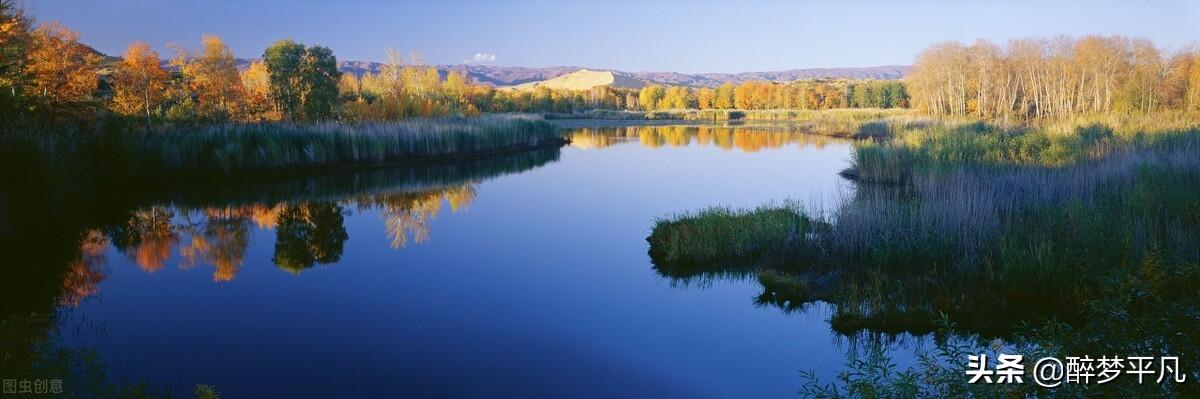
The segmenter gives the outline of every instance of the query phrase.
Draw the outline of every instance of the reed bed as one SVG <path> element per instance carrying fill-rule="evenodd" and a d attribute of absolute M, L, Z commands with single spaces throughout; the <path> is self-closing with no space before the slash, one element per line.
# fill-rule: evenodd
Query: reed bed
<path fill-rule="evenodd" d="M 842 253 L 894 264 L 906 259 L 967 267 L 991 261 L 994 266 L 1023 263 L 1006 251 L 1030 252 L 1019 248 L 1008 248 L 1018 243 L 1042 247 L 1059 246 L 1053 252 L 1058 257 L 1076 256 L 1071 249 L 1088 242 L 1096 252 L 1128 245 L 1129 256 L 1096 259 L 1106 263 L 1122 259 L 1132 263 L 1154 243 L 1176 247 L 1182 255 L 1190 252 L 1195 261 L 1195 231 L 1186 230 L 1188 207 L 1200 200 L 1200 134 L 1189 141 L 1142 149 L 1123 149 L 1099 159 L 1083 161 L 1066 166 L 975 165 L 943 170 L 928 169 L 913 173 L 903 188 L 861 187 L 854 199 L 839 209 L 828 245 Z M 1043 262 L 1047 268 L 1070 260 L 1058 259 L 1062 262 Z M 1171 244 L 1161 240 L 1178 240 Z"/>
<path fill-rule="evenodd" d="M 189 170 L 213 170 L 225 173 L 236 171 L 272 170 L 344 164 L 377 164 L 397 162 L 463 158 L 565 143 L 557 128 L 546 122 L 530 118 L 513 116 L 486 116 L 477 118 L 425 119 L 351 125 L 335 123 L 311 124 L 250 124 L 214 126 L 199 131 L 152 134 L 136 138 L 132 145 L 144 162 L 159 165 L 166 169 Z"/>
<path fill-rule="evenodd" d="M 742 211 L 721 207 L 715 207 L 658 220 L 648 240 L 651 244 L 650 254 L 657 264 L 667 264 L 685 267 L 737 262 L 742 259 L 776 253 L 801 245 L 814 232 L 822 228 L 815 220 L 801 211 L 793 203 L 785 206 L 764 206 L 756 209 Z"/>
<path fill-rule="evenodd" d="M 348 124 L 333 123 L 311 124 L 273 123 L 217 125 L 199 129 L 149 133 L 137 133 L 117 129 L 93 133 L 42 131 L 14 132 L 0 135 L 0 162 L 23 168 L 35 167 L 76 171 L 100 168 L 111 174 L 142 175 L 196 174 L 226 175 L 237 173 L 283 173 L 304 169 L 463 159 L 565 144 L 566 140 L 558 127 L 539 118 L 517 115 L 491 115 L 474 118 L 415 119 L 382 123 Z"/>
<path fill-rule="evenodd" d="M 740 211 L 717 208 L 658 221 L 651 235 L 652 251 L 664 260 L 744 259 L 761 252 L 742 248 L 758 249 L 742 240 L 761 240 L 764 246 L 791 242 L 797 232 L 771 237 L 775 228 L 752 225 L 778 226 L 778 215 L 807 222 L 801 226 L 829 225 L 829 233 L 822 235 L 821 250 L 833 256 L 880 264 L 925 267 L 939 265 L 964 267 L 1015 262 L 1004 251 L 1030 252 L 1019 248 L 1006 248 L 1014 243 L 1068 248 L 1086 242 L 1101 246 L 1108 241 L 1123 242 L 1136 260 L 1152 245 L 1168 245 L 1190 261 L 1200 261 L 1190 211 L 1200 202 L 1200 131 L 1102 150 L 1106 154 L 1092 159 L 1096 145 L 1079 146 L 1086 158 L 1063 166 L 963 161 L 959 158 L 935 159 L 925 153 L 909 153 L 908 158 L 886 157 L 880 158 L 907 167 L 900 186 L 860 186 L 855 195 L 829 216 L 809 214 L 795 204 Z M 1101 231 L 1122 233 L 1117 237 L 1097 236 Z"/>
<path fill-rule="evenodd" d="M 670 262 L 685 259 L 692 265 L 711 265 L 780 270 L 808 279 L 809 291 L 825 293 L 808 299 L 835 303 L 834 328 L 840 331 L 931 331 L 937 314 L 945 313 L 974 330 L 1005 335 L 1021 322 L 1041 317 L 1076 318 L 1113 279 L 1155 280 L 1154 276 L 1177 275 L 1200 263 L 1200 130 L 1118 133 L 1101 126 L 1078 126 L 1070 138 L 1030 130 L 1008 130 L 968 124 L 917 133 L 926 136 L 916 139 L 900 135 L 885 143 L 860 142 L 857 147 L 890 151 L 881 156 L 857 158 L 858 166 L 891 173 L 867 175 L 896 184 L 860 184 L 850 197 L 829 215 L 813 214 L 792 203 L 747 211 L 725 210 L 685 214 L 657 222 L 650 238 L 652 259 L 660 272 L 678 271 Z M 766 215 L 788 215 L 824 228 L 773 236 L 752 236 L 764 244 L 746 251 L 740 244 L 759 223 L 773 223 Z M 767 298 L 780 288 L 778 275 L 768 275 L 772 281 L 762 281 Z M 686 227 L 704 223 L 704 230 Z M 951 139 L 972 135 L 966 142 Z"/>

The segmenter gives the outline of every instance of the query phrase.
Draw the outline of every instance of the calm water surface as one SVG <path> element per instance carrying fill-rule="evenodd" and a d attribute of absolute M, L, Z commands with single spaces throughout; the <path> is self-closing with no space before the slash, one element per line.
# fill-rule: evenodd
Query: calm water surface
<path fill-rule="evenodd" d="M 715 205 L 750 207 L 787 198 L 831 206 L 849 187 L 835 174 L 848 165 L 850 143 L 811 136 L 722 128 L 576 129 L 572 145 L 540 158 L 508 164 L 487 172 L 374 175 L 329 183 L 302 181 L 291 186 L 185 200 L 183 196 L 132 211 L 128 224 L 88 232 L 74 269 L 81 282 L 71 283 L 59 332 L 64 344 L 95 350 L 116 379 L 142 380 L 188 392 L 194 383 L 212 384 L 228 398 L 301 396 L 340 397 L 389 396 L 560 397 L 793 397 L 803 369 L 831 379 L 854 350 L 854 341 L 831 332 L 823 305 L 792 313 L 752 303 L 762 288 L 752 280 L 682 281 L 658 275 L 651 266 L 645 240 L 656 218 Z"/>

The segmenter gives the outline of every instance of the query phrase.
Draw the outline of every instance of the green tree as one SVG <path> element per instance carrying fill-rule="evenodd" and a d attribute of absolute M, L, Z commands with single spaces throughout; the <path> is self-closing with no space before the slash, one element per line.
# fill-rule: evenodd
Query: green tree
<path fill-rule="evenodd" d="M 861 84 L 852 84 L 848 86 L 849 107 L 854 108 L 865 108 L 874 107 L 872 100 L 873 91 L 870 83 L 865 83 Z"/>
<path fill-rule="evenodd" d="M 269 76 L 269 95 L 284 119 L 296 120 L 301 116 L 302 104 L 300 81 L 302 65 L 305 57 L 305 49 L 303 45 L 290 40 L 280 40 L 268 47 L 264 53 L 263 58 L 266 63 Z"/>
<path fill-rule="evenodd" d="M 337 102 L 340 73 L 337 69 L 337 60 L 330 49 L 322 46 L 308 47 L 290 40 L 279 40 L 266 50 L 263 57 L 267 66 L 270 97 L 285 120 L 318 121 L 333 118 L 333 107 Z"/>
<path fill-rule="evenodd" d="M 337 101 L 340 73 L 337 69 L 337 61 L 330 49 L 322 46 L 315 46 L 306 49 L 300 69 L 300 78 L 302 94 L 302 107 L 304 120 L 315 121 L 330 119 L 333 115 L 333 107 Z"/>

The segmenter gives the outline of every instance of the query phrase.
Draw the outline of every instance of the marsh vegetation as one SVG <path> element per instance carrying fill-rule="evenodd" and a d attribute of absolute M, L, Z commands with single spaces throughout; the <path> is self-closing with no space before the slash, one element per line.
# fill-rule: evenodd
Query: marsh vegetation
<path fill-rule="evenodd" d="M 1065 130 L 1062 122 L 1042 127 L 1006 128 L 981 122 L 949 121 L 932 126 L 895 130 L 890 140 L 856 142 L 852 174 L 861 182 L 845 202 L 826 215 L 793 203 L 748 210 L 711 209 L 660 219 L 648 239 L 656 269 L 672 278 L 739 276 L 758 279 L 764 290 L 757 302 L 790 310 L 818 300 L 836 306 L 830 322 L 835 330 L 850 335 L 871 332 L 927 334 L 936 331 L 944 317 L 960 336 L 1007 339 L 1015 345 L 1060 353 L 1102 353 L 1135 347 L 1166 353 L 1190 353 L 1197 343 L 1173 336 L 1173 331 L 1192 331 L 1200 327 L 1187 298 L 1196 294 L 1196 271 L 1200 264 L 1200 131 L 1192 124 L 1169 125 L 1172 118 L 1159 118 L 1157 130 L 1142 130 L 1146 120 L 1137 118 L 1115 129 L 1089 121 Z M 943 392 L 929 388 L 948 388 L 926 380 L 911 380 L 915 393 Z M 1100 330 L 1122 328 L 1129 325 L 1141 332 L 1122 336 Z M 1156 306 L 1172 309 L 1166 313 L 1138 314 Z M 1114 338 L 1106 344 L 1090 340 L 1089 335 Z M 856 388 L 844 380 L 838 389 Z"/>

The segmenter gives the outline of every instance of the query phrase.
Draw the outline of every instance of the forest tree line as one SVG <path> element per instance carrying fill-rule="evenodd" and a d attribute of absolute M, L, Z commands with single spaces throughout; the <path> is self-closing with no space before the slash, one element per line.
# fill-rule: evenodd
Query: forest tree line
<path fill-rule="evenodd" d="M 904 86 L 898 81 L 811 80 L 788 83 L 754 81 L 709 88 L 649 85 L 641 89 L 598 87 L 587 90 L 515 90 L 475 84 L 457 71 L 442 75 L 435 67 L 425 65 L 418 53 L 403 58 L 398 51 L 387 51 L 388 62 L 378 72 L 359 75 L 338 72 L 336 58 L 329 48 L 281 40 L 267 48 L 260 59 L 240 68 L 234 54 L 218 35 L 203 35 L 198 50 L 170 44 L 171 54 L 164 57 L 143 41 L 131 44 L 119 58 L 107 58 L 79 42 L 79 34 L 53 21 L 36 25 L 12 0 L 0 0 L 0 51 L 4 55 L 0 70 L 0 112 L 7 121 L 23 120 L 40 122 L 86 124 L 116 116 L 151 127 L 233 122 L 342 120 L 350 122 L 394 120 L 411 117 L 472 116 L 484 112 L 575 112 L 595 109 L 645 111 L 669 109 L 806 109 L 907 107 L 908 97 Z"/>
<path fill-rule="evenodd" d="M 1167 55 L 1148 41 L 1117 36 L 1012 40 L 1004 47 L 982 40 L 968 46 L 957 43 L 936 44 L 920 54 L 911 75 L 901 81 L 817 79 L 785 83 L 754 81 L 700 88 L 651 84 L 639 89 L 596 87 L 587 90 L 515 89 L 480 86 L 458 72 L 441 73 L 415 53 L 405 59 L 396 51 L 387 51 L 388 60 L 378 72 L 359 75 L 339 72 L 332 49 L 280 40 L 265 50 L 260 58 L 241 68 L 229 48 L 217 35 L 202 36 L 199 50 L 171 44 L 169 57 L 163 58 L 146 43 L 134 42 L 119 59 L 108 59 L 79 42 L 79 34 L 53 21 L 35 25 L 12 0 L 0 0 L 0 115 L 7 121 L 27 120 L 56 123 L 92 123 L 115 116 L 152 127 L 231 122 L 291 121 L 308 122 L 335 120 L 350 122 L 383 121 L 414 117 L 471 116 L 486 112 L 544 112 L 567 113 L 594 110 L 650 111 L 680 109 L 763 109 L 914 108 L 932 114 L 1000 118 L 1062 117 L 1081 113 L 1144 112 L 1168 109 L 1200 110 L 1200 52 L 1189 50 Z"/>
<path fill-rule="evenodd" d="M 1140 113 L 1164 110 L 1200 111 L 1200 52 L 1193 48 L 1168 55 L 1148 41 L 1117 36 L 1088 36 L 1078 39 L 1060 37 L 1052 39 L 1018 39 L 1001 46 L 982 39 L 969 46 L 958 43 L 945 43 L 932 46 L 920 54 L 912 72 L 906 79 L 914 107 L 928 113 L 946 115 L 966 115 L 984 118 L 1014 118 L 1063 117 L 1086 113 Z"/>
<path fill-rule="evenodd" d="M 20 120 L 55 123 L 89 123 L 113 114 L 145 120 L 147 126 L 158 121 L 181 123 L 280 120 L 315 121 L 332 119 L 337 105 L 339 72 L 332 51 L 320 46 L 309 47 L 287 40 L 276 42 L 263 53 L 263 59 L 240 71 L 230 48 L 216 35 L 204 35 L 197 51 L 173 45 L 174 55 L 165 60 L 145 42 L 134 42 L 118 61 L 106 63 L 102 55 L 81 44 L 77 33 L 55 22 L 43 23 L 34 28 L 30 19 L 10 0 L 0 1 L 0 100 L 0 114 L 8 121 Z"/>
<path fill-rule="evenodd" d="M 650 84 L 640 89 L 600 87 L 584 90 L 557 90 L 541 87 L 530 90 L 514 90 L 498 89 L 488 95 L 487 110 L 494 112 L 572 112 L 591 110 L 617 110 L 642 111 L 697 109 L 701 110 L 716 109 L 760 110 L 771 109 L 798 109 L 809 110 L 847 108 L 896 108 L 907 107 L 908 97 L 902 82 L 894 81 L 805 80 L 785 84 L 765 81 L 751 81 L 738 84 L 726 83 L 716 88 L 676 86 Z"/>

